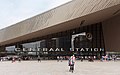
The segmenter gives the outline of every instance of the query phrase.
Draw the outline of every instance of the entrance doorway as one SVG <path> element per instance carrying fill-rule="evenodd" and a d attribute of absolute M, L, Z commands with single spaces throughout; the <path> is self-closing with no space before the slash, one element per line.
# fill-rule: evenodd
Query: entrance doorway
<path fill-rule="evenodd" d="M 93 45 L 91 45 L 92 38 L 92 34 L 84 32 L 83 33 L 79 33 L 79 34 L 72 35 L 71 43 L 72 49 L 79 48 L 89 48 Z"/>

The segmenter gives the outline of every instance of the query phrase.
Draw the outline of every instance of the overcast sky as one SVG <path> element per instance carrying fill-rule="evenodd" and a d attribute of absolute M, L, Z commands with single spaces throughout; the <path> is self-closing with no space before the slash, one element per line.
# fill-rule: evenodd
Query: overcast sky
<path fill-rule="evenodd" d="M 26 19 L 41 13 L 53 8 L 65 3 L 69 1 L 72 1 L 70 0 L 0 0 L 0 10 L 1 8 L 0 15 L 0 29 L 4 28 L 11 25 Z"/>

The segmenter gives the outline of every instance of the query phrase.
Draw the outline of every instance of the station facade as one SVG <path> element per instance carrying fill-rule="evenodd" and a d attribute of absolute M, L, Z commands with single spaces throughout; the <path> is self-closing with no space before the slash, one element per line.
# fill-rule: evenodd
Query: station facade
<path fill-rule="evenodd" d="M 34 55 L 38 56 L 39 55 L 44 57 L 44 56 L 48 57 L 65 56 L 69 56 L 73 55 L 86 57 L 91 56 L 95 56 L 96 58 L 100 58 L 101 56 L 106 55 L 106 52 L 119 52 L 120 46 L 117 44 L 119 44 L 120 20 L 120 1 L 118 0 L 107 0 L 105 3 L 105 0 L 74 0 L 72 1 L 67 3 L 54 9 L 50 10 L 46 12 L 31 18 L 6 28 L 0 30 L 0 46 L 1 52 L 3 51 L 14 52 L 18 55 Z M 114 41 L 111 40 L 115 39 L 114 40 Z"/>

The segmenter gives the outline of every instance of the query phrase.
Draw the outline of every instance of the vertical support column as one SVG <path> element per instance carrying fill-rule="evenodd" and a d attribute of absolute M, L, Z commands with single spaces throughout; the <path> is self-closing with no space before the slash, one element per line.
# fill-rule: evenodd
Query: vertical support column
<path fill-rule="evenodd" d="M 5 56 L 6 54 L 5 46 L 0 46 L 0 56 Z"/>
<path fill-rule="evenodd" d="M 5 46 L 0 46 L 0 52 L 5 52 L 6 50 L 5 51 Z"/>

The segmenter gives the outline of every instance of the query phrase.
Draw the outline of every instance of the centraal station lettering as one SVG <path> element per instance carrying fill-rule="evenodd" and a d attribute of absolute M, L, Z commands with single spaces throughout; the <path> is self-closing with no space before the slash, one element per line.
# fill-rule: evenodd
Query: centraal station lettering
<path fill-rule="evenodd" d="M 38 49 L 32 48 L 28 48 L 30 49 L 23 48 L 23 50 L 20 50 L 20 48 L 15 48 L 15 51 L 24 51 L 22 52 L 26 51 L 31 52 L 37 51 L 38 53 L 39 51 L 46 52 L 56 52 L 65 51 L 65 48 L 54 48 L 56 49 L 52 48 L 36 48 Z M 104 48 L 73 48 L 75 49 L 70 48 L 69 51 L 74 51 L 72 52 L 77 51 L 84 52 L 88 51 L 91 52 L 89 51 L 93 52 L 91 51 L 97 52 L 104 51 Z"/>

